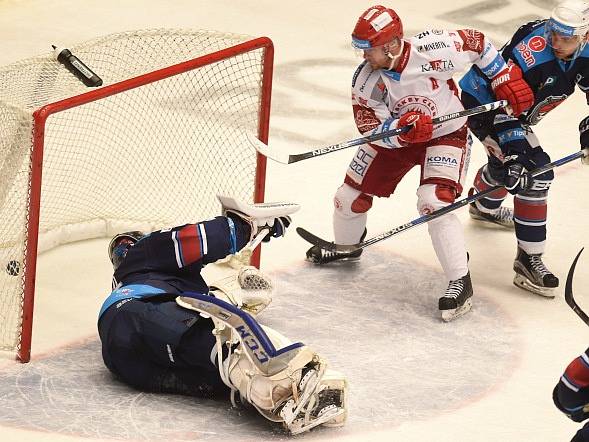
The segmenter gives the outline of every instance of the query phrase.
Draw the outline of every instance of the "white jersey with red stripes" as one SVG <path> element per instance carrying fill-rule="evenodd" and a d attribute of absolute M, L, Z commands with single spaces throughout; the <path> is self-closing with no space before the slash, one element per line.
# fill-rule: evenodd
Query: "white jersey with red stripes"
<path fill-rule="evenodd" d="M 464 109 L 459 99 L 457 87 L 452 75 L 461 73 L 472 64 L 478 65 L 490 79 L 506 67 L 505 62 L 488 38 L 479 31 L 468 29 L 451 31 L 443 30 L 429 30 L 403 41 L 403 48 L 396 68 L 391 70 L 383 69 L 374 69 L 365 61 L 359 66 L 354 75 L 352 85 L 352 97 L 355 122 L 360 132 L 365 136 L 396 128 L 396 119 L 410 111 L 416 111 L 436 117 L 459 111 Z M 454 132 L 466 123 L 466 118 L 460 118 L 435 125 L 433 134 L 435 138 Z M 403 147 L 402 142 L 396 137 L 372 143 L 386 148 Z"/>

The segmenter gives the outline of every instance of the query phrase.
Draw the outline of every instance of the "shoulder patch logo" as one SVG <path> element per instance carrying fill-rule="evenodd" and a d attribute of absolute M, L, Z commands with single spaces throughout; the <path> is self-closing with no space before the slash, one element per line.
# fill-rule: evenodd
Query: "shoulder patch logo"
<path fill-rule="evenodd" d="M 542 52 L 546 47 L 546 41 L 544 37 L 540 36 L 534 36 L 529 40 L 528 45 L 529 49 L 534 52 Z"/>

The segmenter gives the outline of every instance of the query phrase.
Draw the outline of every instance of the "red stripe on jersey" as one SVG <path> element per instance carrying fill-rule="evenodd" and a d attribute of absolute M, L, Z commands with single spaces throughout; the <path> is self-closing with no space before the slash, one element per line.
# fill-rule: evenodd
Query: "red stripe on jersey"
<path fill-rule="evenodd" d="M 197 226 L 196 224 L 191 224 L 183 227 L 178 231 L 178 240 L 183 261 L 183 265 L 187 266 L 197 261 L 202 258 L 201 241 Z"/>
<path fill-rule="evenodd" d="M 402 73 L 405 68 L 408 64 L 411 46 L 409 42 L 405 42 L 403 46 L 402 53 L 400 56 L 401 57 L 399 62 L 395 68 L 392 70 L 397 72 L 398 73 Z"/>
<path fill-rule="evenodd" d="M 589 386 L 589 367 L 578 357 L 569 364 L 565 371 L 565 376 L 577 386 L 583 388 Z"/>
<path fill-rule="evenodd" d="M 475 178 L 474 182 L 474 186 L 477 191 L 480 192 L 484 191 L 492 187 L 483 180 L 481 170 L 479 170 Z M 492 199 L 504 199 L 508 193 L 505 188 L 501 187 L 487 195 L 486 197 Z"/>
<path fill-rule="evenodd" d="M 463 30 L 458 30 L 458 34 L 463 41 L 463 50 L 467 50 L 476 52 L 482 55 L 485 36 L 480 31 L 472 29 L 461 29 Z"/>
<path fill-rule="evenodd" d="M 547 205 L 546 200 L 534 201 L 524 200 L 516 197 L 514 200 L 514 216 L 521 219 L 533 221 L 542 221 L 546 220 L 547 216 Z"/>

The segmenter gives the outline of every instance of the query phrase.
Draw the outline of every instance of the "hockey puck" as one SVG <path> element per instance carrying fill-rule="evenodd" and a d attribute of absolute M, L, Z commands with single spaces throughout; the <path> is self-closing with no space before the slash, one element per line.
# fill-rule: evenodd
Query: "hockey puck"
<path fill-rule="evenodd" d="M 20 264 L 17 260 L 12 260 L 7 263 L 6 267 L 6 271 L 9 275 L 14 276 L 18 276 L 20 272 Z"/>

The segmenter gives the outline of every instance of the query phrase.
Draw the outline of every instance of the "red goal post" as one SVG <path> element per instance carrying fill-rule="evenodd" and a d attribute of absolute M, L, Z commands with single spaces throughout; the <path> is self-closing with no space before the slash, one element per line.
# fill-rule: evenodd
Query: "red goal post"
<path fill-rule="evenodd" d="M 0 293 L 0 350 L 17 352 L 17 358 L 24 363 L 30 360 L 37 254 L 58 245 L 89 238 L 108 237 L 125 230 L 152 230 L 212 217 L 221 213 L 216 193 L 232 195 L 248 202 L 263 202 L 266 161 L 248 145 L 244 133 L 251 132 L 267 143 L 273 68 L 273 44 L 267 37 L 255 38 L 218 32 L 156 29 L 115 34 L 70 47 L 71 51 L 102 78 L 104 86 L 96 89 L 87 88 L 51 56 L 37 57 L 0 68 L 0 259 Z M 259 247 L 251 260 L 259 265 Z"/>

